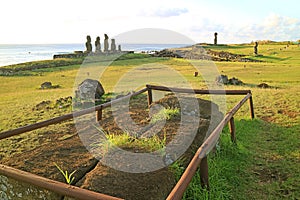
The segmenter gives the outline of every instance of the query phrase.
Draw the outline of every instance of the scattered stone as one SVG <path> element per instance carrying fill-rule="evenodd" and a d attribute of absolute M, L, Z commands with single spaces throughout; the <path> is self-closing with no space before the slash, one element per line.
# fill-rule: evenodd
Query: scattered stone
<path fill-rule="evenodd" d="M 43 110 L 45 108 L 49 108 L 49 106 L 51 103 L 51 101 L 47 100 L 48 101 L 43 101 L 36 105 L 32 110 Z"/>
<path fill-rule="evenodd" d="M 180 58 L 184 58 L 179 54 L 170 50 L 164 49 L 164 50 L 156 52 L 152 55 L 155 57 L 169 57 Z"/>
<path fill-rule="evenodd" d="M 221 75 L 217 76 L 215 81 L 218 83 L 223 84 L 228 84 L 228 76 L 226 75 Z"/>
<path fill-rule="evenodd" d="M 223 61 L 238 62 L 263 62 L 261 61 L 248 58 L 245 58 L 245 55 L 239 54 L 235 54 L 223 51 L 214 51 L 210 49 L 205 49 L 203 48 L 198 44 L 192 46 L 183 48 L 184 49 L 178 48 L 180 49 L 166 49 L 159 51 L 158 51 L 153 54 L 152 55 L 156 57 L 169 57 L 182 58 L 200 60 Z"/>
<path fill-rule="evenodd" d="M 228 84 L 233 85 L 243 85 L 243 82 L 240 80 L 234 77 L 228 80 Z"/>
<path fill-rule="evenodd" d="M 226 84 L 233 85 L 243 85 L 244 83 L 240 80 L 234 77 L 229 79 L 228 80 L 228 76 L 226 75 L 219 75 L 221 76 L 217 76 L 215 80 L 217 82 L 215 83 L 223 84 L 228 85 Z"/>
<path fill-rule="evenodd" d="M 270 86 L 269 85 L 265 83 L 262 83 L 256 86 L 259 88 L 270 88 Z"/>
<path fill-rule="evenodd" d="M 40 89 L 53 89 L 58 88 L 61 86 L 59 85 L 54 85 L 50 82 L 45 82 L 41 84 Z"/>
<path fill-rule="evenodd" d="M 72 106 L 72 98 L 73 97 L 69 96 L 64 98 L 63 97 L 58 99 L 55 101 L 54 102 L 49 100 L 43 101 L 39 103 L 32 108 L 33 111 L 38 110 L 36 111 L 50 110 L 58 108 L 62 109 L 63 108 L 68 108 Z"/>
<path fill-rule="evenodd" d="M 52 83 L 50 82 L 45 82 L 41 84 L 41 89 L 47 89 L 52 88 Z"/>
<path fill-rule="evenodd" d="M 105 93 L 104 89 L 99 81 L 90 79 L 85 79 L 80 85 L 79 83 L 78 89 L 76 92 L 76 98 L 78 98 L 81 100 L 95 101 L 96 100 L 101 98 L 101 96 L 105 94 Z"/>

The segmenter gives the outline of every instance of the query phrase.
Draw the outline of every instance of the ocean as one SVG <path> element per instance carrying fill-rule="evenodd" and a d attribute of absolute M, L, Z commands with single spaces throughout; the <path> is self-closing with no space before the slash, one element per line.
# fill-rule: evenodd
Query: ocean
<path fill-rule="evenodd" d="M 41 60 L 46 60 L 53 59 L 53 55 L 57 54 L 61 54 L 72 53 L 75 51 L 85 51 L 85 44 L 0 44 L 0 67 L 3 66 L 14 64 L 27 62 Z M 121 44 L 122 50 L 127 51 L 133 51 L 137 52 L 146 51 L 155 51 L 164 49 L 169 48 L 173 48 L 187 46 L 187 44 Z M 103 50 L 103 44 L 101 44 L 102 48 Z"/>

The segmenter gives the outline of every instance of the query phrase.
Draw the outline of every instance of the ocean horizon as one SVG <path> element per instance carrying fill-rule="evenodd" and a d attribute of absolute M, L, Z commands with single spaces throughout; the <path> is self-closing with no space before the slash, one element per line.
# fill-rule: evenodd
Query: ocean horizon
<path fill-rule="evenodd" d="M 33 61 L 44 60 L 49 60 L 53 59 L 53 55 L 59 54 L 63 54 L 72 53 L 75 51 L 85 51 L 85 44 L 0 44 L 0 67 L 15 64 Z M 144 51 L 157 51 L 162 50 L 167 48 L 171 48 L 184 47 L 190 44 L 120 44 L 122 50 L 127 51 L 141 52 Z M 103 44 L 101 44 L 102 48 L 103 51 Z"/>

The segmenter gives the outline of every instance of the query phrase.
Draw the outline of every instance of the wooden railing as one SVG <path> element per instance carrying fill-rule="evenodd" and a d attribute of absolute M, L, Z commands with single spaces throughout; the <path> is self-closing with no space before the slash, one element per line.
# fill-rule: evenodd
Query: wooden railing
<path fill-rule="evenodd" d="M 235 143 L 235 129 L 233 116 L 246 101 L 249 100 L 250 106 L 251 117 L 254 118 L 254 112 L 251 90 L 205 90 L 177 88 L 173 88 L 161 86 L 147 85 L 145 86 L 147 87 L 136 92 L 100 105 L 71 113 L 40 122 L 0 133 L 0 140 L 41 128 L 75 118 L 84 115 L 96 112 L 96 120 L 102 120 L 102 111 L 113 104 L 143 93 L 148 91 L 148 104 L 151 105 L 152 101 L 152 90 L 167 91 L 177 93 L 211 94 L 212 95 L 246 95 L 243 99 L 227 113 L 223 119 L 210 135 L 199 148 L 183 174 L 167 198 L 169 200 L 181 199 L 186 189 L 196 172 L 198 167 L 200 167 L 200 173 L 202 186 L 209 187 L 208 176 L 207 154 L 210 152 L 218 140 L 222 130 L 228 122 L 230 125 L 231 140 Z M 59 194 L 84 200 L 86 199 L 95 200 L 101 199 L 106 200 L 121 199 L 119 198 L 110 196 L 83 189 L 78 187 L 55 181 L 20 170 L 0 164 L 0 173 L 19 181 L 26 182 Z"/>

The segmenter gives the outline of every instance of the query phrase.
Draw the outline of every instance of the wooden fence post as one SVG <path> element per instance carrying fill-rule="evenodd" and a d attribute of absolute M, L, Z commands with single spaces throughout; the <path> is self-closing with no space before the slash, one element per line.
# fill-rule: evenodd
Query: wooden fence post
<path fill-rule="evenodd" d="M 207 157 L 206 156 L 201 160 L 200 167 L 200 172 L 201 184 L 202 188 L 207 188 L 205 189 L 209 190 L 209 182 L 208 167 Z"/>
<path fill-rule="evenodd" d="M 250 109 L 251 114 L 251 118 L 254 119 L 255 115 L 254 114 L 254 109 L 252 95 L 251 95 L 249 99 Z"/>
<path fill-rule="evenodd" d="M 234 117 L 232 117 L 229 122 L 229 126 L 231 137 L 232 142 L 235 143 L 236 143 L 236 132 L 235 128 Z"/>
<path fill-rule="evenodd" d="M 148 106 L 150 106 L 151 105 L 153 100 L 152 93 L 152 89 L 150 88 L 148 88 Z"/>
<path fill-rule="evenodd" d="M 102 120 L 102 105 L 99 110 L 96 111 L 96 122 L 100 122 L 98 121 Z"/>

